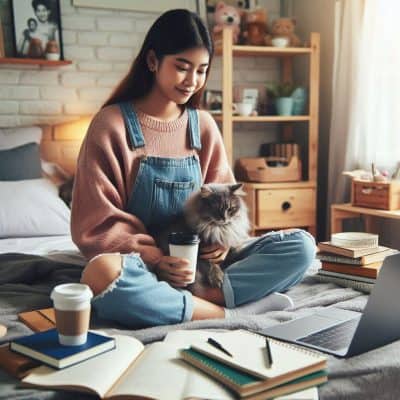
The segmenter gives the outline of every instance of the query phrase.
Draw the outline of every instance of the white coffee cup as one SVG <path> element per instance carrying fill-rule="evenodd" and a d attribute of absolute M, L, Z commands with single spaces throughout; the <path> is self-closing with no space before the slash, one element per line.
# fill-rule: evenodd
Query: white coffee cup
<path fill-rule="evenodd" d="M 235 103 L 235 108 L 239 115 L 244 116 L 249 116 L 253 110 L 253 105 L 250 103 L 240 102 L 242 103 Z"/>
<path fill-rule="evenodd" d="M 289 42 L 289 41 L 287 37 L 276 37 L 271 40 L 272 45 L 275 47 L 283 48 L 288 46 Z"/>
<path fill-rule="evenodd" d="M 197 265 L 197 261 L 198 249 L 200 240 L 197 234 L 182 232 L 173 232 L 169 234 L 169 251 L 171 256 L 182 258 L 189 260 L 189 268 L 192 272 L 191 279 L 188 283 L 193 283 L 195 280 L 196 269 Z"/>
<path fill-rule="evenodd" d="M 56 318 L 56 327 L 58 334 L 60 344 L 65 345 L 81 345 L 87 342 L 87 334 L 89 326 L 91 305 L 90 301 L 93 296 L 91 289 L 86 284 L 74 283 L 62 284 L 54 287 L 51 293 L 51 298 L 53 301 Z"/>

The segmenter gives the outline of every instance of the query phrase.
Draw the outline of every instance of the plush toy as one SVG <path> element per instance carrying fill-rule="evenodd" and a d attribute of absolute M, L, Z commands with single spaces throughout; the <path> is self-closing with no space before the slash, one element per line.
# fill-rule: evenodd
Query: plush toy
<path fill-rule="evenodd" d="M 233 26 L 233 42 L 234 44 L 238 43 L 240 33 L 240 29 L 241 17 L 239 10 L 232 6 L 228 5 L 221 1 L 216 5 L 214 14 L 214 18 L 215 24 L 213 28 L 213 37 L 214 45 L 217 46 L 222 44 L 222 33 L 224 26 Z"/>
<path fill-rule="evenodd" d="M 244 43 L 248 45 L 265 45 L 265 43 L 267 32 L 267 13 L 266 9 L 262 8 L 258 8 L 246 12 L 244 19 L 244 28 L 243 33 Z"/>
<path fill-rule="evenodd" d="M 294 32 L 296 21 L 294 18 L 279 18 L 273 22 L 271 29 L 271 34 L 267 36 L 266 41 L 267 46 L 272 46 L 272 39 L 277 38 L 288 38 L 288 47 L 297 47 L 301 45 L 301 42 L 297 35 Z"/>

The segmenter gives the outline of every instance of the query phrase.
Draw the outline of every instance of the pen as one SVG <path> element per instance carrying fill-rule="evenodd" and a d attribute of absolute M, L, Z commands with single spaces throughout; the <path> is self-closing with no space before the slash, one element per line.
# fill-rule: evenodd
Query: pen
<path fill-rule="evenodd" d="M 265 348 L 265 352 L 268 363 L 267 369 L 271 367 L 273 362 L 271 350 L 270 345 L 268 339 L 269 338 L 265 338 L 266 342 Z"/>
<path fill-rule="evenodd" d="M 218 349 L 226 354 L 231 357 L 233 357 L 233 355 L 228 351 L 219 343 L 215 340 L 211 338 L 208 338 L 207 343 L 208 343 L 212 346 Z"/>

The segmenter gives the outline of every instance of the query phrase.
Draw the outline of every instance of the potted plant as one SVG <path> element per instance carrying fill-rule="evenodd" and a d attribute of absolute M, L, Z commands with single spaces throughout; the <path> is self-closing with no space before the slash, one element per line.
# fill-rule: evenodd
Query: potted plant
<path fill-rule="evenodd" d="M 276 83 L 278 82 L 273 82 L 266 85 L 268 94 L 275 100 L 275 105 L 276 111 L 278 115 L 292 115 L 293 107 L 293 100 L 292 95 L 296 88 L 294 84 L 290 82 Z"/>

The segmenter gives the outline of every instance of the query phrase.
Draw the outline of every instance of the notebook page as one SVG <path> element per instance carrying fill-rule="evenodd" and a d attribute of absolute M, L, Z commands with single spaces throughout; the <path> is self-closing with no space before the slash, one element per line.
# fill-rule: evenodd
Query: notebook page
<path fill-rule="evenodd" d="M 55 370 L 51 368 L 43 366 L 37 368 L 22 380 L 25 383 L 47 387 L 77 387 L 88 388 L 97 393 L 100 397 L 104 397 L 107 392 L 139 354 L 143 351 L 144 347 L 142 343 L 133 337 L 115 335 L 117 348 L 82 362 L 71 367 L 60 370 Z"/>
<path fill-rule="evenodd" d="M 217 400 L 233 400 L 234 398 L 227 389 L 210 378 L 205 374 L 199 372 L 179 358 L 179 351 L 182 346 L 176 343 L 157 342 L 147 347 L 134 367 L 128 370 L 116 387 L 107 396 L 135 395 L 160 400 L 173 400 L 185 399 L 193 397 Z"/>
<path fill-rule="evenodd" d="M 266 362 L 265 339 L 263 336 L 254 334 L 250 332 L 242 330 L 237 330 L 224 333 L 215 333 L 211 337 L 218 341 L 221 345 L 233 355 L 233 357 L 228 356 L 219 350 L 213 347 L 205 341 L 197 341 L 191 344 L 192 348 L 223 362 L 229 365 L 240 367 L 239 369 L 247 371 L 262 378 L 270 378 L 282 375 L 291 371 L 307 367 L 325 361 L 326 357 L 317 353 L 286 343 L 270 339 L 269 340 L 273 361 L 272 368 L 266 368 Z"/>

